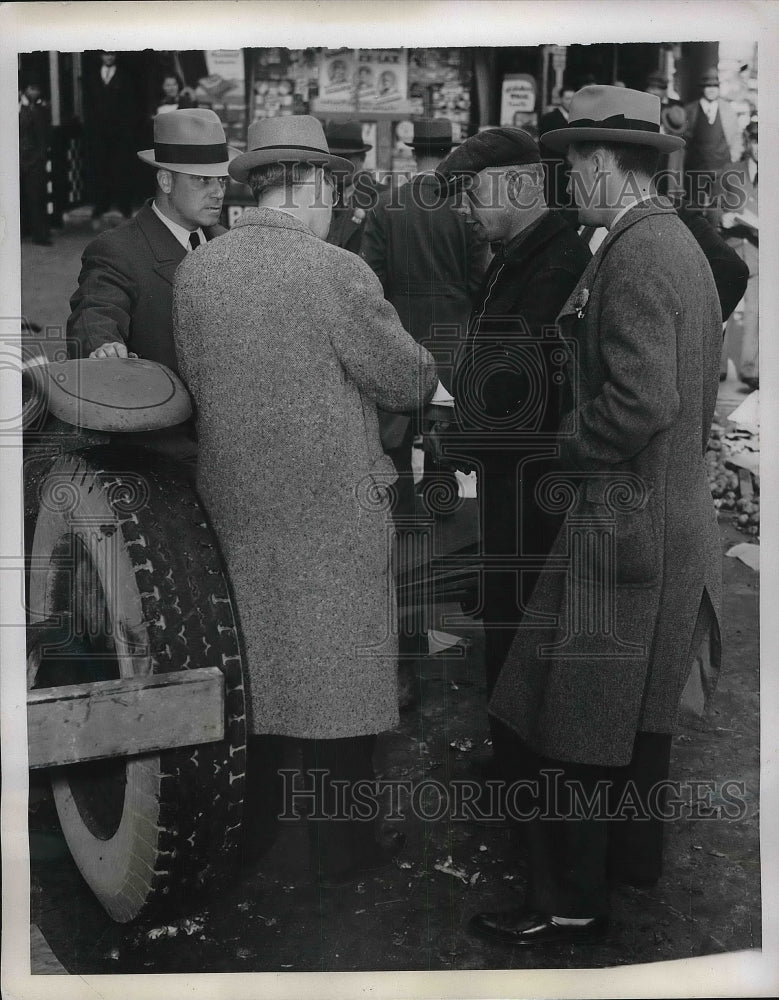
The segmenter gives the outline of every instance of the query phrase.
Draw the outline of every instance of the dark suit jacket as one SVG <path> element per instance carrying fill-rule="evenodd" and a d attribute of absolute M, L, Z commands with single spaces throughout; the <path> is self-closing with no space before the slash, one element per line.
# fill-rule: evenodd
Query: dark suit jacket
<path fill-rule="evenodd" d="M 407 184 L 384 193 L 366 219 L 361 254 L 381 281 L 385 296 L 395 307 L 405 328 L 418 342 L 424 342 L 439 363 L 446 363 L 439 343 L 432 339 L 436 327 L 446 329 L 446 349 L 452 353 L 452 343 L 464 336 L 473 298 L 478 289 L 486 266 L 488 251 L 487 244 L 476 239 L 462 216 L 453 211 L 450 199 L 439 193 L 437 180 L 433 174 L 423 174 L 415 177 Z M 441 376 L 446 385 L 447 374 L 445 369 Z"/>
<path fill-rule="evenodd" d="M 552 150 L 543 143 L 543 133 L 566 127 L 567 120 L 558 107 L 541 116 L 539 123 L 539 149 L 546 173 L 546 193 L 547 203 L 551 208 L 565 209 L 564 215 L 567 221 L 576 226 L 578 214 L 575 208 L 569 207 L 569 198 L 567 190 L 569 171 L 565 156 Z"/>
<path fill-rule="evenodd" d="M 147 202 L 134 218 L 92 241 L 84 250 L 78 288 L 70 300 L 71 312 L 67 326 L 71 355 L 85 357 L 106 342 L 124 342 L 130 351 L 177 371 L 172 324 L 172 294 L 174 273 L 187 252 L 151 209 L 151 202 Z M 224 227 L 216 226 L 205 230 L 206 239 L 210 240 L 224 232 Z"/>
<path fill-rule="evenodd" d="M 556 328 L 556 317 L 591 259 L 590 251 L 557 211 L 550 211 L 529 231 L 516 238 L 494 257 L 474 307 L 465 344 L 458 355 L 453 387 L 460 434 L 452 437 L 458 456 L 470 457 L 487 489 L 481 491 L 485 542 L 488 552 L 502 551 L 507 537 L 510 551 L 517 525 L 521 525 L 520 539 L 523 552 L 541 553 L 547 551 L 555 537 L 558 520 L 541 513 L 534 495 L 536 482 L 553 466 L 560 405 L 558 387 L 565 357 Z M 496 474 L 504 478 L 497 497 L 490 488 L 490 478 Z M 507 523 L 502 511 L 513 511 L 512 523 Z M 521 507 L 517 506 L 518 492 L 521 496 Z"/>
<path fill-rule="evenodd" d="M 728 319 L 745 293 L 749 277 L 749 269 L 738 254 L 719 234 L 701 213 L 681 207 L 676 210 L 679 217 L 686 225 L 703 251 L 711 268 L 716 285 L 723 323 Z"/>
<path fill-rule="evenodd" d="M 104 136 L 131 137 L 138 114 L 132 82 L 130 77 L 121 66 L 117 66 L 115 73 L 108 84 L 104 83 L 99 69 L 90 78 L 86 87 L 87 109 L 87 123 L 91 132 L 96 136 Z"/>

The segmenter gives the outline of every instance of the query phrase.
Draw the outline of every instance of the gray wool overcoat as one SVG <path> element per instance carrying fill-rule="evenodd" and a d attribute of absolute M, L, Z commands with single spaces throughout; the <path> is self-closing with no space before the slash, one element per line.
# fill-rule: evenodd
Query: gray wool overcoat
<path fill-rule="evenodd" d="M 547 490 L 545 503 L 567 505 L 569 510 L 494 691 L 489 709 L 540 754 L 564 761 L 617 766 L 629 764 L 637 731 L 671 733 L 689 670 L 691 645 L 701 605 L 713 607 L 716 655 L 721 587 L 721 557 L 719 535 L 703 459 L 716 399 L 722 334 L 720 311 L 712 273 L 697 242 L 671 209 L 653 201 L 634 206 L 618 221 L 580 279 L 558 318 L 563 334 L 574 342 L 578 359 L 570 364 L 571 406 L 561 428 L 561 470 L 568 487 Z"/>
<path fill-rule="evenodd" d="M 380 445 L 376 407 L 399 411 L 415 408 L 430 397 L 437 382 L 431 357 L 407 334 L 369 267 L 354 254 L 324 242 L 299 220 L 279 210 L 255 208 L 247 210 L 231 231 L 186 258 L 177 272 L 174 293 L 174 331 L 180 371 L 195 400 L 199 441 L 197 485 L 216 530 L 235 593 L 248 664 L 250 731 L 307 738 L 339 738 L 380 732 L 398 724 L 395 638 L 392 627 L 394 592 L 390 570 L 392 515 L 374 488 L 397 478 Z"/>

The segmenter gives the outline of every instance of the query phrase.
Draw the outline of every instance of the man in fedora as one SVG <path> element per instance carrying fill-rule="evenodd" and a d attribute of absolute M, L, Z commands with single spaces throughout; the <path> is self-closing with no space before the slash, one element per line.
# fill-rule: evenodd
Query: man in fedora
<path fill-rule="evenodd" d="M 484 130 L 466 140 L 440 163 L 437 174 L 459 201 L 457 210 L 480 239 L 488 241 L 496 251 L 474 304 L 467 333 L 456 360 L 452 387 L 459 430 L 448 439 L 477 471 L 482 541 L 485 560 L 482 592 L 487 696 L 489 700 L 544 557 L 553 543 L 559 521 L 536 502 L 536 486 L 551 469 L 558 418 L 560 341 L 553 335 L 556 317 L 592 256 L 560 211 L 548 209 L 545 198 L 545 171 L 537 143 L 523 130 L 503 127 Z M 491 778 L 505 777 L 515 749 L 506 728 L 491 718 L 493 757 L 486 770 Z"/>
<path fill-rule="evenodd" d="M 714 205 L 716 184 L 721 173 L 730 163 L 739 160 L 743 150 L 742 133 L 735 113 L 729 103 L 721 99 L 718 72 L 716 68 L 711 68 L 704 73 L 700 81 L 701 93 L 700 99 L 685 106 L 686 122 L 683 135 L 686 142 L 684 164 L 686 193 L 690 207 L 705 211 L 714 225 L 718 223 L 718 214 Z"/>
<path fill-rule="evenodd" d="M 668 96 L 668 83 L 665 72 L 656 69 L 648 75 L 645 91 L 658 97 L 661 103 L 661 133 L 678 136 L 683 134 L 686 123 L 686 116 L 682 102 Z M 683 147 L 663 155 L 661 159 L 659 176 L 657 186 L 658 193 L 673 196 L 681 194 L 683 187 L 683 174 L 684 152 Z"/>
<path fill-rule="evenodd" d="M 172 320 L 173 279 L 177 266 L 193 249 L 226 231 L 219 224 L 230 158 L 237 152 L 228 148 L 222 124 L 213 110 L 187 108 L 154 118 L 154 148 L 137 152 L 140 160 L 156 169 L 156 196 L 145 204 L 133 219 L 97 237 L 84 249 L 78 288 L 72 297 L 67 333 L 77 356 L 100 358 L 138 356 L 177 369 Z M 135 443 L 169 451 L 190 462 L 195 456 L 195 442 L 190 428 L 133 435 Z"/>
<path fill-rule="evenodd" d="M 377 734 L 398 724 L 396 645 L 392 630 L 391 525 L 384 492 L 396 475 L 380 444 L 376 408 L 410 411 L 428 401 L 437 383 L 432 357 L 405 331 L 370 268 L 357 256 L 326 242 L 335 194 L 333 171 L 350 169 L 349 162 L 329 152 L 321 124 L 310 115 L 262 119 L 249 126 L 247 150 L 230 163 L 230 176 L 248 185 L 257 201 L 225 235 L 186 258 L 177 272 L 174 295 L 174 332 L 181 373 L 195 400 L 199 441 L 198 487 L 217 532 L 237 600 L 248 664 L 250 703 L 248 836 L 251 841 L 272 796 L 260 773 L 278 759 L 279 741 L 303 740 L 304 776 L 295 775 L 294 788 L 315 786 L 319 819 L 311 822 L 313 875 L 324 885 L 337 885 L 390 860 L 393 844 L 378 844 L 373 823 L 352 813 L 354 782 L 373 780 L 372 756 Z M 316 768 L 326 773 L 321 782 L 308 772 Z M 345 782 L 341 798 L 334 782 Z"/>
<path fill-rule="evenodd" d="M 364 169 L 366 154 L 373 147 L 363 141 L 360 121 L 348 121 L 343 123 L 329 122 L 326 128 L 326 139 L 331 152 L 349 161 L 352 170 L 334 173 L 339 193 L 338 203 L 333 208 L 331 227 L 327 239 L 328 243 L 345 248 L 356 254 L 360 253 L 365 220 L 367 213 L 375 204 L 380 193 L 387 190 L 387 185 L 379 184 L 370 172 Z"/>
<path fill-rule="evenodd" d="M 493 692 L 490 711 L 518 735 L 533 808 L 524 803 L 529 879 L 524 907 L 475 915 L 470 925 L 475 933 L 510 944 L 588 942 L 600 937 L 608 926 L 609 880 L 652 886 L 661 874 L 663 793 L 679 702 L 704 703 L 719 666 L 720 540 L 703 458 L 717 395 L 722 320 L 714 281 L 702 251 L 668 202 L 655 198 L 652 181 L 660 155 L 684 141 L 661 133 L 659 98 L 623 87 L 589 86 L 575 94 L 567 126 L 543 137 L 550 148 L 567 151 L 573 193 L 583 225 L 607 226 L 609 233 L 563 307 L 557 321 L 565 338 L 578 346 L 571 352 L 559 440 L 562 487 L 548 482 L 544 502 L 568 511 Z M 704 636 L 711 635 L 711 669 L 705 680 L 692 667 Z"/>

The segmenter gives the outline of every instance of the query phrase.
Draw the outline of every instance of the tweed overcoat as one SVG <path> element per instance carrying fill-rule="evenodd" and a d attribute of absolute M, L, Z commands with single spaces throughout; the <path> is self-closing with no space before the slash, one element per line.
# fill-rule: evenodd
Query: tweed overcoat
<path fill-rule="evenodd" d="M 247 657 L 252 733 L 328 739 L 376 733 L 398 724 L 396 642 L 392 627 L 394 588 L 390 571 L 393 528 L 388 504 L 379 502 L 374 486 L 395 481 L 394 467 L 380 447 L 376 409 L 409 410 L 430 398 L 437 382 L 431 357 L 405 332 L 370 268 L 354 254 L 326 243 L 293 216 L 271 208 L 248 209 L 231 231 L 186 258 L 177 272 L 174 295 L 174 331 L 181 372 L 196 403 L 199 444 L 197 485 L 216 530 L 235 593 Z"/>
<path fill-rule="evenodd" d="M 671 733 L 690 666 L 690 646 L 702 601 L 718 616 L 721 598 L 721 557 L 718 530 L 703 459 L 717 394 L 721 330 L 720 308 L 711 271 L 696 241 L 671 208 L 660 202 L 641 202 L 620 218 L 583 274 L 558 318 L 563 335 L 576 340 L 578 359 L 570 370 L 571 403 L 561 425 L 561 462 L 570 506 L 495 689 L 489 709 L 542 755 L 565 761 L 620 766 L 630 762 L 637 731 Z M 566 489 L 548 492 L 546 503 L 561 503 Z"/>

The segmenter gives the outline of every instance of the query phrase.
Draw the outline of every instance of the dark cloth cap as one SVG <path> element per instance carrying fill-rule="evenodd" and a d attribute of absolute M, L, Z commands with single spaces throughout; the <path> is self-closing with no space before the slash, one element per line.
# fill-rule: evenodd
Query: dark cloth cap
<path fill-rule="evenodd" d="M 488 167 L 529 164 L 542 162 L 537 143 L 528 133 L 520 129 L 511 127 L 485 129 L 466 140 L 440 163 L 436 172 L 441 186 L 453 190 L 459 181 Z"/>

